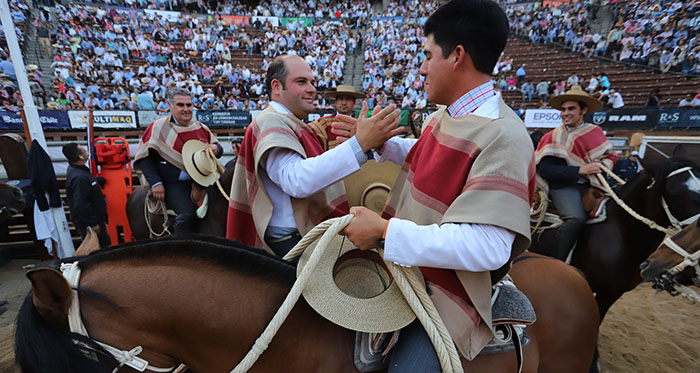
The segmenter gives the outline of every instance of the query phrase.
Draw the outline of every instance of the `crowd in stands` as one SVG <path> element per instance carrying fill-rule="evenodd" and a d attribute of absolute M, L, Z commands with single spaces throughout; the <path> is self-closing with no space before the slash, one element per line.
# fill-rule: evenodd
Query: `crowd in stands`
<path fill-rule="evenodd" d="M 507 12 L 514 32 L 526 36 L 534 43 L 558 43 L 573 51 L 588 56 L 604 57 L 617 61 L 652 67 L 662 72 L 677 72 L 685 74 L 700 74 L 700 45 L 698 38 L 700 26 L 700 9 L 695 6 L 695 1 L 683 1 L 646 0 L 642 1 L 615 1 L 613 7 L 613 24 L 609 32 L 601 34 L 593 30 L 589 21 L 596 18 L 600 9 L 597 5 L 580 2 L 570 2 L 558 7 L 518 10 L 514 7 L 509 7 Z"/>

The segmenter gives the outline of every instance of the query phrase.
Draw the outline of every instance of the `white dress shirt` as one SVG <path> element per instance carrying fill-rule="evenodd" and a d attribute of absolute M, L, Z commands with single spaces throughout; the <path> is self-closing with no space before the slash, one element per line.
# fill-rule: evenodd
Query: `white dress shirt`
<path fill-rule="evenodd" d="M 384 259 L 406 266 L 422 266 L 479 272 L 498 269 L 508 261 L 515 236 L 510 230 L 493 225 L 464 223 L 447 223 L 440 225 L 418 225 L 408 220 L 392 218 L 388 225 L 385 240 Z M 379 153 L 378 161 L 388 161 L 402 165 L 408 153 L 417 140 L 394 137 L 386 142 Z M 495 95 L 476 109 L 472 114 L 488 118 L 499 118 L 499 95 Z"/>

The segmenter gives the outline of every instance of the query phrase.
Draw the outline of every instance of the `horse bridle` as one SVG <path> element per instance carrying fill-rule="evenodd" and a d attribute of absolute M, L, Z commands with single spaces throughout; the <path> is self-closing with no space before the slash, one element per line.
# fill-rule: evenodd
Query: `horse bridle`
<path fill-rule="evenodd" d="M 671 224 L 675 229 L 679 231 L 685 226 L 690 224 L 700 217 L 700 213 L 698 213 L 682 221 L 681 221 L 674 216 L 670 210 L 669 206 L 662 194 L 661 200 L 663 208 Z M 691 166 L 686 166 L 673 171 L 666 176 L 666 179 L 684 172 L 688 172 L 700 190 L 700 181 L 692 171 L 693 167 Z"/>

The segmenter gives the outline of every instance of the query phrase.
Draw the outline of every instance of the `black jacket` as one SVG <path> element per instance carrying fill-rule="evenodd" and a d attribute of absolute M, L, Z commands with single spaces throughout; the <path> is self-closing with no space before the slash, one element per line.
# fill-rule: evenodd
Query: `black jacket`
<path fill-rule="evenodd" d="M 35 199 L 38 205 L 40 211 L 46 211 L 49 207 L 61 207 L 61 203 L 58 185 L 53 167 L 53 165 L 50 157 L 38 142 L 34 140 L 30 149 L 28 157 L 28 165 L 32 187 L 34 191 Z M 47 201 L 45 193 L 49 194 L 49 200 Z"/>
<path fill-rule="evenodd" d="M 177 181 L 181 171 L 179 168 L 163 159 L 158 152 L 153 149 L 149 149 L 149 156 L 140 160 L 135 163 L 135 167 L 140 169 L 147 180 L 150 186 L 152 186 L 159 182 L 166 184 Z M 223 154 L 223 147 L 218 143 L 216 143 L 218 149 L 215 157 L 220 158 Z"/>
<path fill-rule="evenodd" d="M 75 225 L 82 226 L 94 226 L 103 223 L 106 212 L 106 203 L 105 198 L 98 183 L 86 166 L 79 166 L 69 165 L 67 172 L 66 189 L 67 199 L 71 214 L 71 220 Z"/>
<path fill-rule="evenodd" d="M 586 185 L 588 181 L 580 176 L 578 172 L 580 167 L 576 166 L 569 166 L 564 158 L 552 156 L 546 156 L 537 164 L 537 171 L 541 177 L 548 181 L 550 188 L 557 189 L 569 186 L 579 186 Z"/>

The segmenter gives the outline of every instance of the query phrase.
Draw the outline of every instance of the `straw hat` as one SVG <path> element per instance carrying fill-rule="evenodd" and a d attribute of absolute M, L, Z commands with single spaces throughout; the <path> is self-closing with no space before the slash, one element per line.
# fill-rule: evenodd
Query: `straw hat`
<path fill-rule="evenodd" d="M 325 93 L 326 96 L 336 97 L 339 96 L 350 96 L 356 99 L 361 98 L 367 97 L 364 93 L 356 91 L 354 87 L 349 85 L 338 85 L 336 89 L 327 91 Z"/>
<path fill-rule="evenodd" d="M 141 82 L 145 84 L 146 84 L 150 83 L 151 79 L 150 77 L 143 77 L 142 79 L 141 77 Z"/>
<path fill-rule="evenodd" d="M 370 160 L 363 165 L 361 170 L 345 178 L 344 181 L 349 204 L 351 206 L 364 206 L 380 214 L 387 200 L 390 190 L 400 171 L 400 166 L 390 162 L 378 162 Z"/>
<path fill-rule="evenodd" d="M 314 271 L 314 275 L 309 277 L 307 284 L 303 291 L 303 295 L 308 304 L 318 313 L 333 323 L 352 330 L 375 333 L 388 332 L 401 329 L 413 321 L 416 317 L 409 307 L 379 254 L 374 251 L 361 251 L 353 246 L 351 242 L 342 236 L 337 236 L 323 253 L 320 261 Z M 297 276 L 300 274 L 316 246 L 307 248 L 300 258 L 297 268 Z"/>
<path fill-rule="evenodd" d="M 46 103 L 47 108 L 50 109 L 55 109 L 59 107 L 59 103 L 55 101 L 50 101 Z"/>
<path fill-rule="evenodd" d="M 38 69 L 38 66 L 34 64 L 31 64 L 27 65 L 27 70 L 29 71 L 33 71 Z"/>
<path fill-rule="evenodd" d="M 561 95 L 553 96 L 549 101 L 550 106 L 556 109 L 561 110 L 561 106 L 564 102 L 569 101 L 577 101 L 582 103 L 588 108 L 588 112 L 593 112 L 601 109 L 603 105 L 602 102 L 590 95 L 586 92 L 582 90 L 580 86 L 575 86 L 570 90 Z"/>
<path fill-rule="evenodd" d="M 210 160 L 205 150 L 209 145 L 197 140 L 189 140 L 183 146 L 182 151 L 183 163 L 187 172 L 195 182 L 205 187 L 214 184 L 219 177 L 219 173 L 224 168 L 217 159 Z"/>

